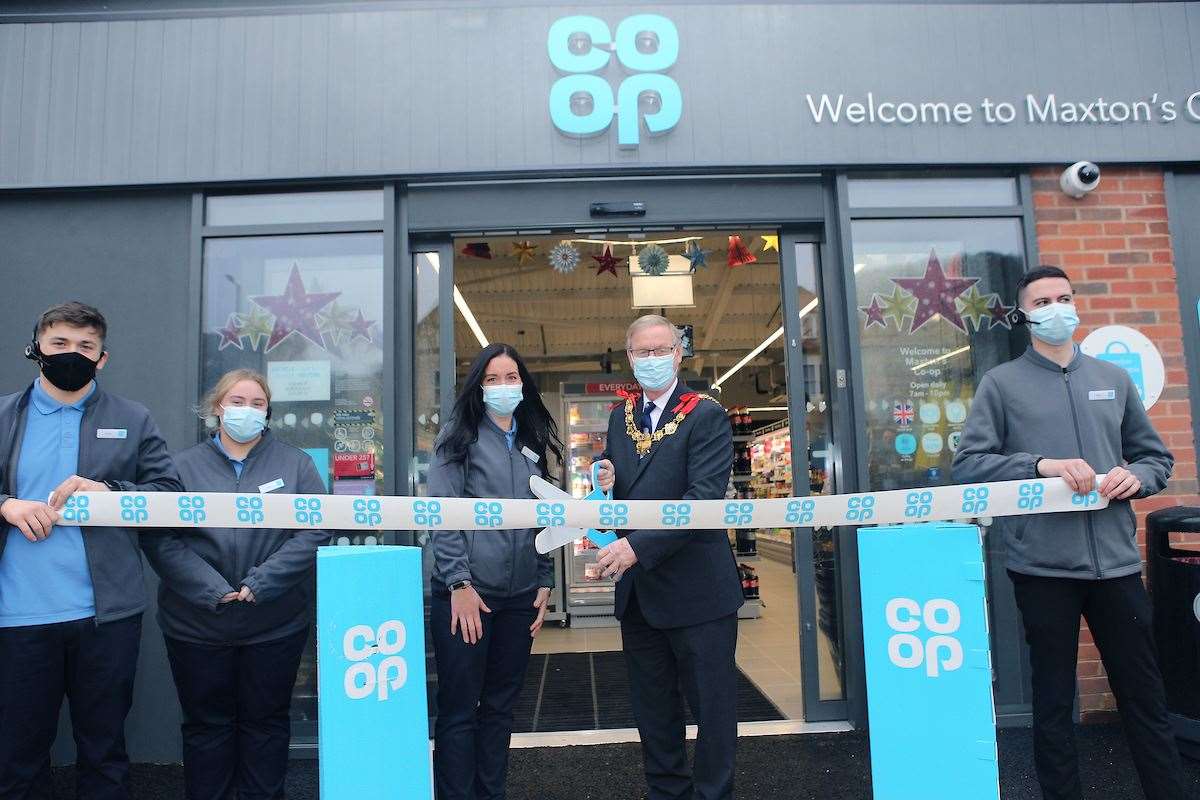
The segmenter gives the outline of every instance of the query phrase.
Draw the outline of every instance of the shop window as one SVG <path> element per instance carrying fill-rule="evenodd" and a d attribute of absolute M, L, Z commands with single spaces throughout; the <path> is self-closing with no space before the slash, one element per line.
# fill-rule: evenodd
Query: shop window
<path fill-rule="evenodd" d="M 373 495 L 382 493 L 387 435 L 392 434 L 379 410 L 384 394 L 383 233 L 206 238 L 203 257 L 202 360 L 201 390 L 208 390 L 228 369 L 251 368 L 266 375 L 273 390 L 271 428 L 275 436 L 310 453 L 329 493 Z M 310 638 L 299 672 L 293 703 L 294 733 L 301 738 L 316 736 L 317 688 L 315 636 Z M 378 544 L 378 534 L 335 535 L 335 544 Z M 209 437 L 216 424 L 210 421 L 200 434 Z"/>
<path fill-rule="evenodd" d="M 1009 207 L 1018 205 L 1019 201 L 1016 180 L 1008 177 L 988 178 L 852 178 L 847 181 L 849 204 L 853 208 L 940 207 Z"/>
<path fill-rule="evenodd" d="M 207 226 L 231 226 L 349 222 L 382 220 L 384 215 L 383 191 L 379 189 L 319 192 L 298 192 L 212 196 L 206 198 L 205 217 Z"/>
<path fill-rule="evenodd" d="M 1012 310 L 1015 303 L 1015 284 L 1025 269 L 1021 221 L 1015 218 L 951 219 L 856 220 L 852 223 L 854 276 L 867 427 L 869 491 L 948 484 L 950 467 L 979 380 L 988 369 L 1012 357 Z"/>

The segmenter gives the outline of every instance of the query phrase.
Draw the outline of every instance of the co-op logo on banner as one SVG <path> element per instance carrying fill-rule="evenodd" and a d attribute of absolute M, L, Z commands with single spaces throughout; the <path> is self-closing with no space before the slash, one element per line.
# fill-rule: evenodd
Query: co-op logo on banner
<path fill-rule="evenodd" d="M 922 606 L 916 600 L 909 598 L 894 598 L 887 602 L 885 613 L 887 624 L 896 633 L 888 640 L 888 656 L 893 664 L 906 670 L 924 667 L 927 677 L 936 678 L 943 672 L 955 671 L 963 666 L 963 650 L 960 640 L 954 636 L 961 626 L 961 612 L 958 605 L 947 599 L 931 599 Z"/>
<path fill-rule="evenodd" d="M 665 73 L 677 60 L 680 43 L 678 32 L 672 21 L 660 15 L 642 14 L 628 17 L 617 25 L 615 38 L 605 20 L 590 16 L 573 16 L 560 19 L 550 27 L 547 47 L 550 61 L 564 75 L 552 85 L 549 100 L 550 117 L 555 127 L 564 134 L 580 137 L 597 135 L 608 129 L 614 117 L 618 120 L 618 145 L 631 148 L 639 145 L 643 117 L 649 134 L 665 133 L 675 127 L 682 115 L 682 94 L 676 81 Z M 623 74 L 609 76 L 606 72 L 611 63 L 614 52 Z"/>
<path fill-rule="evenodd" d="M 356 625 L 347 629 L 343 637 L 343 654 L 350 664 L 344 675 L 344 685 L 346 696 L 352 700 L 362 700 L 374 696 L 379 701 L 387 700 L 389 695 L 403 688 L 407 681 L 408 671 L 406 660 L 400 655 L 406 646 L 406 629 L 403 623 L 397 620 L 389 620 L 376 627 L 365 625 Z"/>

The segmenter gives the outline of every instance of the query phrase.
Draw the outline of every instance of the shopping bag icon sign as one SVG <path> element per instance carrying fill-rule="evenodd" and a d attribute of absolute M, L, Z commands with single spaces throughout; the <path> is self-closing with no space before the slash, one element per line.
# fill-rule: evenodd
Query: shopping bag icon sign
<path fill-rule="evenodd" d="M 1112 341 L 1107 346 L 1104 352 L 1096 355 L 1098 359 L 1112 363 L 1124 369 L 1130 376 L 1138 392 L 1140 399 L 1145 403 L 1146 393 L 1142 357 L 1139 353 L 1133 352 L 1126 343 L 1119 341 Z"/>

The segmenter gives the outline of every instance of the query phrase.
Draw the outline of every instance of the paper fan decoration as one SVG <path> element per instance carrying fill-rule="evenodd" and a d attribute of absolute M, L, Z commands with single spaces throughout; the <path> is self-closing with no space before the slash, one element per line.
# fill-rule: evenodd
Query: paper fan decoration
<path fill-rule="evenodd" d="M 660 276 L 665 273 L 668 267 L 668 255 L 663 248 L 655 244 L 649 244 L 638 253 L 637 259 L 639 268 L 645 273 L 652 276 Z"/>
<path fill-rule="evenodd" d="M 689 261 L 693 271 L 701 267 L 707 267 L 706 256 L 706 251 L 704 251 L 697 240 L 693 240 L 688 243 L 683 254 Z"/>
<path fill-rule="evenodd" d="M 730 267 L 734 267 L 742 265 L 756 262 L 757 258 L 744 243 L 740 235 L 730 235 L 728 239 L 728 255 L 727 262 Z"/>
<path fill-rule="evenodd" d="M 578 250 L 565 241 L 554 246 L 549 253 L 549 263 L 555 271 L 561 274 L 567 274 L 573 272 L 579 264 L 580 256 Z"/>

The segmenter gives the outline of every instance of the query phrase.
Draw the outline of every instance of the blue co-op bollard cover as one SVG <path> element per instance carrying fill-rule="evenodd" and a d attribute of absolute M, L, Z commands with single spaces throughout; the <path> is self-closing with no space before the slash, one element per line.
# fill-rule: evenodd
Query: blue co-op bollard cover
<path fill-rule="evenodd" d="M 421 560 L 420 548 L 346 546 L 319 548 L 317 560 L 317 597 L 320 793 L 323 800 L 343 800 L 369 798 L 408 800 L 432 797 L 431 762 L 428 729 Z"/>
<path fill-rule="evenodd" d="M 860 529 L 858 535 L 874 800 L 983 800 L 999 798 L 999 791 L 984 557 L 980 530 L 974 526 L 937 523 Z"/>

